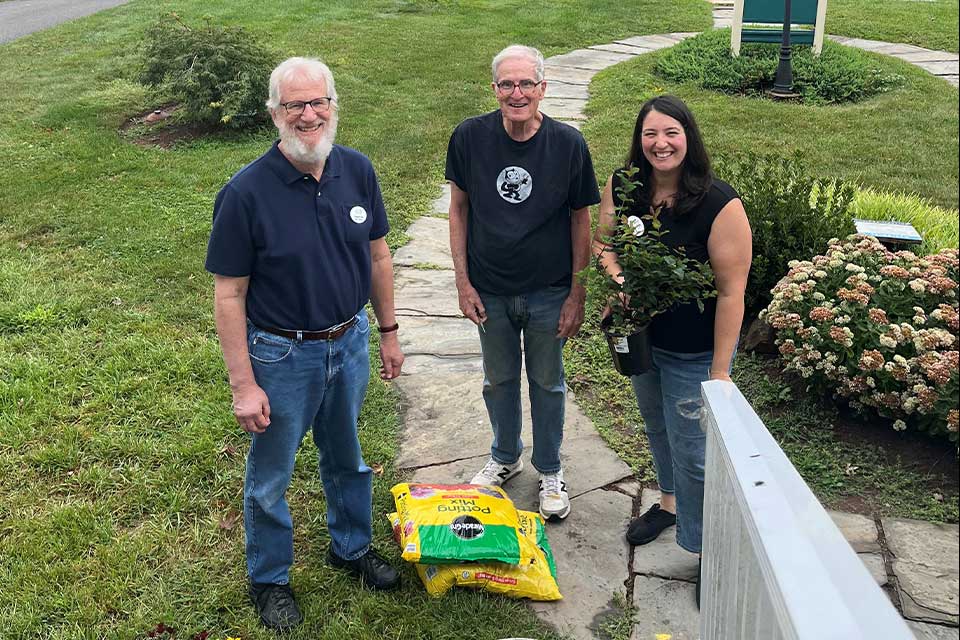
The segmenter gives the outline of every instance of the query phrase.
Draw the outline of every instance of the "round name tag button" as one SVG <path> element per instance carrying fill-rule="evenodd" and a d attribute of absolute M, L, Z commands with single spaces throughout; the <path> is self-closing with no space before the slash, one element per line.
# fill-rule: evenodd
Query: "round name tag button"
<path fill-rule="evenodd" d="M 360 224 L 366 221 L 367 217 L 367 212 L 363 207 L 359 206 L 355 206 L 350 210 L 349 215 L 351 219 L 355 223 Z"/>

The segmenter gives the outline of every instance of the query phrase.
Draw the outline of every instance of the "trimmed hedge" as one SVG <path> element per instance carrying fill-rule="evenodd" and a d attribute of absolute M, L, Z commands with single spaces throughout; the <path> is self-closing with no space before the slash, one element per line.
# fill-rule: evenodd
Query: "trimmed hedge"
<path fill-rule="evenodd" d="M 779 44 L 765 43 L 746 43 L 741 46 L 741 55 L 735 58 L 730 53 L 730 29 L 708 31 L 684 41 L 665 51 L 657 60 L 654 72 L 668 80 L 679 82 L 695 82 L 699 87 L 734 95 L 762 96 L 772 88 L 779 59 Z M 805 104 L 820 104 L 857 102 L 900 86 L 904 80 L 903 76 L 882 71 L 867 53 L 825 40 L 821 55 L 815 57 L 809 46 L 793 46 L 791 59 L 795 90 Z"/>

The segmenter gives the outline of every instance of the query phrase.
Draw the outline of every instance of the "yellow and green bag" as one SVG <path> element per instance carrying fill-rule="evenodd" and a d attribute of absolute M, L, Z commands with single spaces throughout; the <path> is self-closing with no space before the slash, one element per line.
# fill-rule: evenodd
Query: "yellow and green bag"
<path fill-rule="evenodd" d="M 505 492 L 499 487 L 471 485 L 449 485 L 402 483 L 391 488 L 403 530 L 402 558 L 407 561 L 434 564 L 492 560 L 514 564 L 528 563 L 532 558 L 529 548 L 521 544 L 517 510 Z"/>
<path fill-rule="evenodd" d="M 514 598 L 527 598 L 540 601 L 558 600 L 562 598 L 556 580 L 555 562 L 547 539 L 543 519 L 535 512 L 517 511 L 522 545 L 529 549 L 525 554 L 531 556 L 531 561 L 517 565 L 495 562 L 448 564 L 415 564 L 415 568 L 428 593 L 438 598 L 455 586 L 480 589 Z M 394 528 L 394 537 L 400 545 L 404 544 L 404 534 L 398 514 L 393 513 L 388 515 Z"/>

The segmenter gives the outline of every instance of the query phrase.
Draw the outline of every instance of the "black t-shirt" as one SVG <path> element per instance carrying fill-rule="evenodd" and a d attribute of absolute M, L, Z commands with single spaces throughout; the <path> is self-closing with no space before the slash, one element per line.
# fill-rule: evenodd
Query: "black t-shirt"
<path fill-rule="evenodd" d="M 385 236 L 389 227 L 377 178 L 369 160 L 360 152 L 334 144 L 319 182 L 293 166 L 275 144 L 268 152 L 236 173 L 217 195 L 205 267 L 211 273 L 232 277 L 250 277 L 245 306 L 249 320 L 259 327 L 295 330 L 321 330 L 351 319 L 369 299 L 371 276 L 370 241 Z"/>
<path fill-rule="evenodd" d="M 504 128 L 500 110 L 466 120 L 455 129 L 449 141 L 445 177 L 467 194 L 469 202 L 467 229 L 467 256 L 470 281 L 477 290 L 496 295 L 518 295 L 553 285 L 569 285 L 572 274 L 572 260 L 570 212 L 599 202 L 600 197 L 591 158 L 583 137 L 577 130 L 544 115 L 539 129 L 533 137 L 523 143 L 511 139 Z"/>
<path fill-rule="evenodd" d="M 707 247 L 713 223 L 719 213 L 728 202 L 739 197 L 735 190 L 727 183 L 714 179 L 711 187 L 697 205 L 686 213 L 678 215 L 668 208 L 664 208 L 659 217 L 663 234 L 660 239 L 666 245 L 672 248 L 683 248 L 687 257 L 706 264 L 709 260 Z M 671 309 L 654 317 L 651 323 L 651 339 L 654 346 L 665 350 L 682 353 L 700 353 L 714 350 L 714 324 L 716 312 L 716 298 L 709 298 L 704 303 L 704 310 L 702 314 L 695 302 L 674 305 Z M 618 171 L 613 174 L 613 198 L 615 206 L 620 206 L 621 202 L 618 192 L 622 175 Z M 638 212 L 639 204 L 627 213 L 642 217 L 650 214 L 649 210 Z"/>

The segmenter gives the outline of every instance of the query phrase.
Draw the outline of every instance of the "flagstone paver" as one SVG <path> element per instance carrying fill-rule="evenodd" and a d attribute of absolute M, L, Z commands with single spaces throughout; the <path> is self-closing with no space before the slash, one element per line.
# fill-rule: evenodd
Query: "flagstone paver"
<path fill-rule="evenodd" d="M 550 57 L 550 65 L 598 71 L 627 60 L 632 59 L 632 55 L 624 54 L 593 49 L 579 49 L 568 53 Z"/>
<path fill-rule="evenodd" d="M 670 526 L 655 541 L 639 547 L 635 547 L 632 567 L 635 574 L 668 579 L 691 581 L 695 580 L 698 566 L 697 555 L 686 551 L 676 544 L 676 526 Z M 659 502 L 661 492 L 649 489 L 643 489 L 641 495 L 641 504 L 637 511 L 638 515 L 644 513 L 655 503 Z"/>
<path fill-rule="evenodd" d="M 901 600 L 904 616 L 914 620 L 958 625 L 958 592 L 960 588 L 960 577 L 958 567 L 960 559 L 960 538 L 957 525 L 944 525 L 904 519 L 884 518 L 881 523 L 892 560 L 892 567 L 897 579 L 897 590 Z"/>
<path fill-rule="evenodd" d="M 960 639 L 960 628 L 916 622 L 907 620 L 908 626 L 915 635 L 916 640 L 956 640 Z"/>
<path fill-rule="evenodd" d="M 397 315 L 457 317 L 461 316 L 457 295 L 450 296 L 450 291 L 456 291 L 455 275 L 452 269 L 406 269 L 400 271 L 395 277 L 395 307 Z"/>
<path fill-rule="evenodd" d="M 621 597 L 630 601 L 635 609 L 631 640 L 692 640 L 699 637 L 699 617 L 693 597 L 697 558 L 675 545 L 673 527 L 651 544 L 631 549 L 622 538 L 628 521 L 659 499 L 659 492 L 644 488 L 631 475 L 629 468 L 607 447 L 569 393 L 562 459 L 573 510 L 565 522 L 548 525 L 548 534 L 557 560 L 559 584 L 565 599 L 555 603 L 531 603 L 532 609 L 547 623 L 576 640 L 593 640 L 604 621 L 623 621 Z M 448 243 L 448 224 L 443 217 L 449 208 L 449 187 L 445 185 L 429 216 L 418 219 L 406 230 L 411 241 L 396 252 L 396 303 L 402 326 L 400 341 L 407 357 L 403 376 L 395 382 L 404 399 L 404 431 L 397 464 L 419 482 L 467 482 L 487 458 L 492 435 L 482 398 L 482 364 L 476 326 L 460 317 Z M 893 585 L 917 640 L 957 639 L 957 528 L 887 518 L 880 523 L 861 515 L 831 512 L 832 518 L 879 585 Z M 599 70 L 675 44 L 694 33 L 674 33 L 631 37 L 546 59 L 547 96 L 540 104 L 544 112 L 579 129 L 592 78 Z M 916 47 L 849 38 L 833 38 L 845 44 L 898 57 L 956 84 L 956 55 Z M 522 384 L 522 397 L 526 469 L 505 487 L 519 508 L 537 509 L 537 472 L 529 465 L 530 421 L 526 384 Z M 728 0 L 714 0 L 716 20 L 729 20 Z"/>
<path fill-rule="evenodd" d="M 879 541 L 879 535 L 875 521 L 871 518 L 862 515 L 835 511 L 827 511 L 834 523 L 854 550 L 859 553 L 878 553 L 882 551 L 881 545 Z"/>
<path fill-rule="evenodd" d="M 480 348 L 473 323 L 467 319 L 423 316 L 425 317 L 404 317 L 403 330 L 399 332 L 399 342 L 404 353 L 409 355 L 420 354 L 437 354 L 457 356 L 469 355 L 476 356 L 480 354 Z"/>
<path fill-rule="evenodd" d="M 556 603 L 535 603 L 531 605 L 534 611 L 560 631 L 577 640 L 592 640 L 597 637 L 598 627 L 606 617 L 622 615 L 614 599 L 616 594 L 627 597 L 626 583 L 629 578 L 628 565 L 630 549 L 621 534 L 630 518 L 631 498 L 617 492 L 600 490 L 572 499 L 572 515 L 563 523 L 548 529 L 550 543 L 557 560 L 558 582 L 564 599 Z M 577 558 L 578 562 L 569 562 L 573 558 Z"/>
<path fill-rule="evenodd" d="M 547 86 L 547 96 L 552 99 L 555 98 L 560 98 L 586 100 L 589 98 L 589 91 L 587 85 L 563 83 L 559 81 L 553 82 L 547 74 L 548 85 Z"/>
<path fill-rule="evenodd" d="M 587 116 L 582 112 L 586 105 L 587 99 L 554 98 L 549 96 L 543 98 L 540 104 L 540 110 L 544 113 L 556 119 L 567 120 L 585 120 Z"/>
<path fill-rule="evenodd" d="M 633 604 L 637 611 L 636 621 L 630 640 L 698 640 L 699 636 L 699 613 L 695 603 L 695 583 L 637 575 L 633 585 Z"/>
<path fill-rule="evenodd" d="M 408 227 L 406 233 L 411 238 L 410 242 L 397 250 L 393 257 L 394 267 L 412 267 L 419 264 L 435 265 L 447 269 L 454 269 L 449 247 L 448 224 L 446 219 L 425 216 L 418 219 Z"/>
<path fill-rule="evenodd" d="M 589 49 L 613 52 L 635 56 L 655 50 L 650 48 L 633 46 L 624 44 L 613 43 L 611 44 L 595 45 L 588 47 Z"/>

